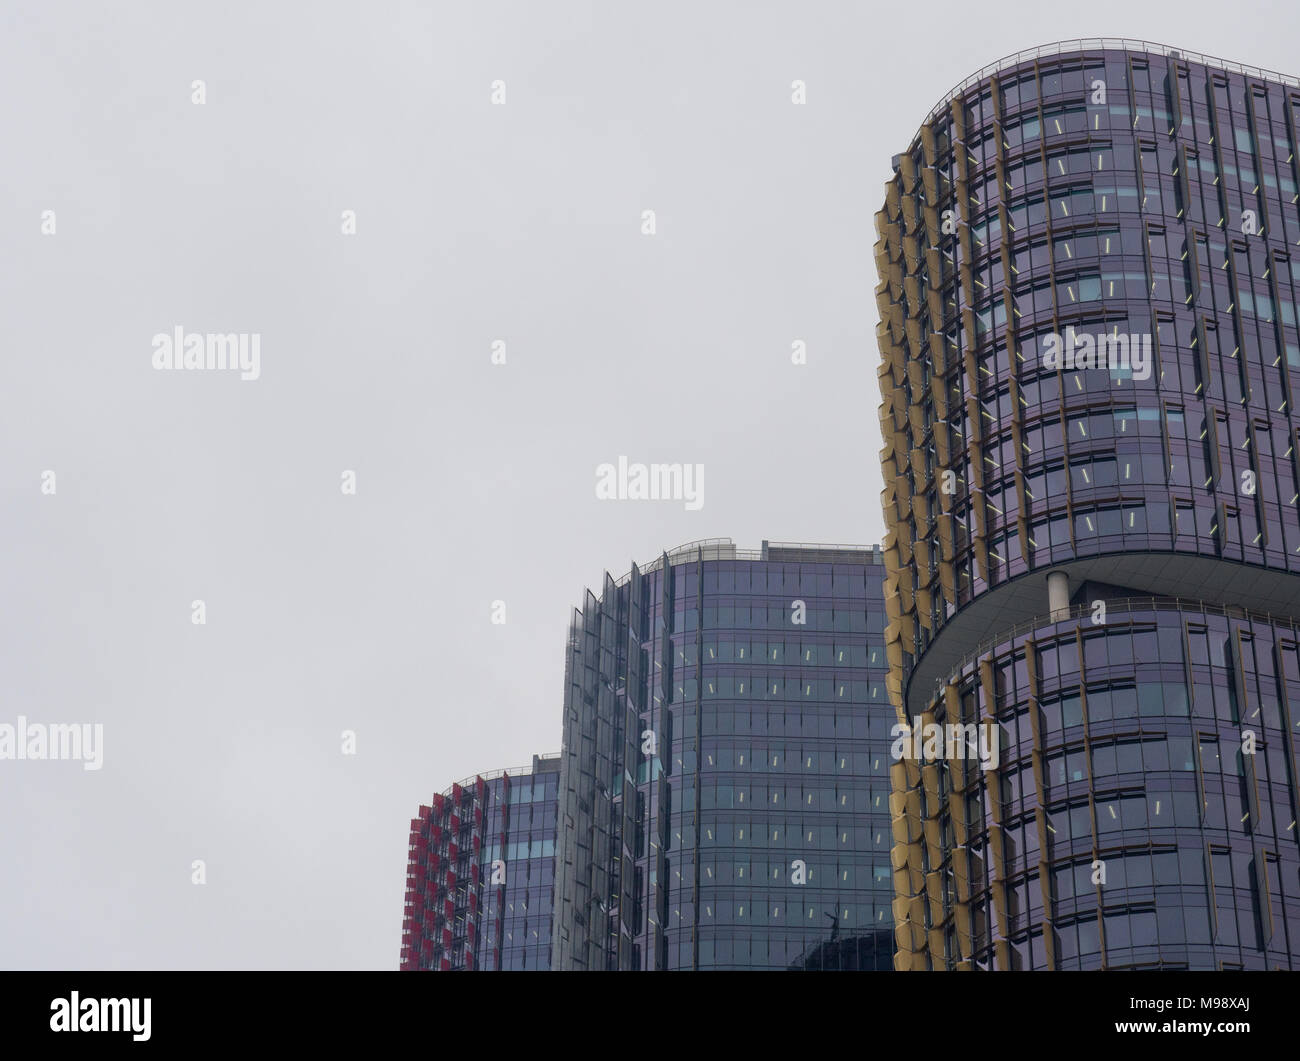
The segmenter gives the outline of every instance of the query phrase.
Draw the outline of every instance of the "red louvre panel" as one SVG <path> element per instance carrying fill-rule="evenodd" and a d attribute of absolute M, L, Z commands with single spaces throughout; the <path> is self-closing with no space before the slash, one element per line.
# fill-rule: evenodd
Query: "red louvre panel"
<path fill-rule="evenodd" d="M 476 862 L 471 865 L 470 877 L 471 885 L 476 888 L 479 883 L 480 873 L 480 865 Z"/>
<path fill-rule="evenodd" d="M 452 799 L 454 803 L 458 803 L 462 797 L 463 789 L 458 783 L 454 783 L 452 787 Z"/>
<path fill-rule="evenodd" d="M 441 864 L 441 856 L 435 853 L 431 853 L 428 859 L 428 868 L 431 875 L 436 875 Z"/>
<path fill-rule="evenodd" d="M 483 807 L 477 804 L 474 808 L 474 821 L 479 824 L 481 824 L 483 820 Z"/>
<path fill-rule="evenodd" d="M 445 917 L 448 922 L 452 921 L 454 917 L 454 901 L 449 898 L 445 900 L 444 907 L 444 911 Z"/>
<path fill-rule="evenodd" d="M 459 845 L 454 842 L 449 842 L 448 847 L 448 856 L 449 862 L 453 863 L 457 860 L 459 853 Z"/>
<path fill-rule="evenodd" d="M 439 967 L 441 971 L 447 971 L 451 969 L 450 958 L 445 957 L 440 960 Z"/>
<path fill-rule="evenodd" d="M 427 805 L 420 805 L 418 812 L 420 821 L 427 821 L 432 813 L 432 807 Z"/>
<path fill-rule="evenodd" d="M 468 907 L 471 914 L 476 913 L 478 908 L 478 898 L 476 892 L 471 892 L 469 895 Z"/>
<path fill-rule="evenodd" d="M 482 776 L 477 776 L 476 782 L 477 793 L 480 799 L 484 796 L 486 788 L 486 782 Z"/>
<path fill-rule="evenodd" d="M 461 824 L 461 820 L 459 816 L 453 813 L 450 817 L 449 824 L 450 829 L 453 835 L 458 834 Z"/>
<path fill-rule="evenodd" d="M 473 970 L 475 966 L 473 952 L 468 950 L 465 956 L 465 968 L 468 970 Z"/>
<path fill-rule="evenodd" d="M 443 947 L 445 951 L 450 951 L 452 944 L 452 931 L 449 927 L 443 929 Z"/>
<path fill-rule="evenodd" d="M 441 817 L 445 804 L 445 797 L 441 794 L 436 794 L 433 798 L 433 808 Z"/>
<path fill-rule="evenodd" d="M 472 851 L 476 854 L 481 850 L 482 844 L 481 838 L 477 834 L 472 837 L 471 842 Z"/>

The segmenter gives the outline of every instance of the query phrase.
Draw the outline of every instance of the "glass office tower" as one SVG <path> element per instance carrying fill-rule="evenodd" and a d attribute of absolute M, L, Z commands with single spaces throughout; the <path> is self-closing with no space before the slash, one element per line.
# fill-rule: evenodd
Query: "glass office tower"
<path fill-rule="evenodd" d="M 721 538 L 683 546 L 591 593 L 574 613 L 569 635 L 559 793 L 553 963 L 560 969 L 852 969 L 892 967 L 888 752 L 893 718 L 886 691 L 881 554 L 875 548 L 768 544 L 749 552 Z"/>
<path fill-rule="evenodd" d="M 531 767 L 481 774 L 454 784 L 411 820 L 400 968 L 404 970 L 548 970 L 551 965 L 551 918 L 559 757 L 534 755 Z"/>
<path fill-rule="evenodd" d="M 1300 354 L 1293 255 L 1300 244 L 1300 81 L 1151 43 L 1079 40 L 1012 56 L 970 77 L 932 110 L 895 168 L 877 217 L 883 450 L 889 695 L 901 722 L 995 725 L 1003 750 L 996 770 L 948 757 L 903 759 L 892 765 L 897 966 L 902 969 L 1300 968 L 1300 871 L 1296 745 L 1300 737 L 1300 455 Z"/>

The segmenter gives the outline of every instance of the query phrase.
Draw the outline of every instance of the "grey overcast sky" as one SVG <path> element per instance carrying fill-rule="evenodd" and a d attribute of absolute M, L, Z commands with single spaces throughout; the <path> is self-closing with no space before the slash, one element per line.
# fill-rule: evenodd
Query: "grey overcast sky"
<path fill-rule="evenodd" d="M 872 223 L 891 160 L 950 86 L 1006 53 L 1061 39 L 1107 35 L 1150 39 L 1273 69 L 1300 71 L 1295 3 L 929 3 L 298 2 L 2 3 L 0 24 L 0 723 L 102 723 L 103 763 L 0 761 L 0 966 L 26 968 L 395 968 L 399 957 L 407 826 L 418 804 L 459 778 L 558 749 L 566 624 L 585 587 L 690 539 L 872 542 L 881 536 Z M 595 466 L 627 459 L 705 465 L 705 505 L 596 500 Z M 259 380 L 219 371 L 154 371 L 152 337 L 175 329 L 261 335 Z M 791 104 L 793 80 L 806 82 L 807 105 Z M 356 235 L 341 234 L 342 211 L 356 211 Z M 791 364 L 793 341 L 807 343 L 807 365 Z M 356 755 L 342 755 L 342 731 L 356 731 Z M 642 235 L 642 210 L 655 210 L 656 234 Z M 506 602 L 506 624 L 490 623 L 492 601 Z M 357 472 L 355 497 L 340 490 L 345 469 Z M 206 624 L 192 623 L 191 601 L 205 601 Z M 490 363 L 496 339 L 506 341 L 506 364 Z"/>

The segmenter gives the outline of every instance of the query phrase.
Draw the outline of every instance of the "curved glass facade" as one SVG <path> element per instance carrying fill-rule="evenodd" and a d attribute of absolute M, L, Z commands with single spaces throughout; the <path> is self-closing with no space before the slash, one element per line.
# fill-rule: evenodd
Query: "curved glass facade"
<path fill-rule="evenodd" d="M 437 796 L 411 820 L 400 968 L 404 971 L 435 970 L 548 970 L 551 966 L 552 900 L 554 881 L 558 756 L 534 756 L 531 768 L 494 772 L 463 780 Z"/>
<path fill-rule="evenodd" d="M 1300 953 L 1300 874 L 1293 763 L 1287 738 L 1300 720 L 1299 628 L 1290 622 L 1188 602 L 1110 601 L 1104 622 L 1094 624 L 1090 605 L 1066 619 L 1012 634 L 958 668 L 946 684 L 955 711 L 963 718 L 995 717 L 1001 736 L 1001 766 L 983 785 L 972 785 L 951 802 L 943 826 L 952 830 L 952 849 L 940 867 L 942 946 L 946 964 L 967 953 L 973 966 L 989 968 L 1290 968 Z M 1254 734 L 1255 754 L 1243 753 L 1245 731 Z"/>
<path fill-rule="evenodd" d="M 636 969 L 891 968 L 892 962 L 888 752 L 893 713 L 887 704 L 879 550 L 765 545 L 761 552 L 744 552 L 723 541 L 679 549 L 618 582 L 608 577 L 599 597 L 590 593 L 571 625 L 561 773 L 554 952 L 557 968 Z"/>
<path fill-rule="evenodd" d="M 882 410 L 890 695 L 901 720 L 951 718 L 953 668 L 981 641 L 1012 625 L 1047 618 L 1071 603 L 1153 596 L 1300 616 L 1300 456 L 1297 451 L 1300 350 L 1291 249 L 1300 243 L 1300 89 L 1292 82 L 1163 49 L 1081 44 L 1006 64 L 933 111 L 907 153 L 896 158 L 885 206 L 877 216 Z M 1018 784 L 1009 807 L 1020 829 L 1033 816 L 1036 904 L 1018 895 L 1007 872 L 992 877 L 1013 915 L 1034 920 L 1041 942 L 1021 945 L 996 920 L 963 930 L 946 890 L 963 854 L 951 815 L 985 781 L 937 763 L 899 762 L 894 768 L 899 967 L 1082 966 L 1155 962 L 1191 966 L 1300 963 L 1300 950 L 1254 928 L 1201 932 L 1201 917 L 1215 923 L 1219 904 L 1195 891 L 1212 880 L 1187 855 L 1184 939 L 1176 946 L 1134 911 L 1107 936 L 1115 877 L 1092 900 L 1070 882 L 1069 915 L 1058 898 L 1080 855 L 1071 847 L 1059 868 L 1045 811 L 1046 789 Z M 1281 826 L 1272 855 L 1251 856 L 1257 889 L 1266 889 L 1268 866 L 1292 870 L 1280 887 L 1294 889 L 1295 734 L 1283 728 L 1250 761 L 1257 774 L 1269 755 L 1280 765 L 1257 794 Z M 1135 673 L 1192 666 L 1157 637 L 1158 654 L 1140 656 Z M 1000 694 L 982 691 L 982 721 L 1001 714 Z M 1092 928 L 1064 930 L 1064 917 L 1081 926 L 1078 902 L 1092 902 Z M 1191 636 L 1161 611 L 1155 636 Z M 1208 834 L 1196 827 L 1198 858 L 1211 865 Z M 1058 572 L 1060 599 L 1049 601 L 1044 571 Z M 1089 797 L 1090 826 L 1099 828 L 1098 789 Z M 1131 943 L 1093 947 L 1094 937 Z"/>

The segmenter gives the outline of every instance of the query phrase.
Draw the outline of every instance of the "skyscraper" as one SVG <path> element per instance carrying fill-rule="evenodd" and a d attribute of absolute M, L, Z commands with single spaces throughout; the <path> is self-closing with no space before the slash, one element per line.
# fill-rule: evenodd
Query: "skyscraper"
<path fill-rule="evenodd" d="M 933 109 L 901 156 L 877 217 L 884 489 L 889 694 L 900 720 L 915 725 L 994 725 L 1003 750 L 996 770 L 942 755 L 892 765 L 898 968 L 1300 968 L 1300 763 L 1300 454 L 1300 347 L 1291 249 L 1300 246 L 1300 81 L 1155 44 L 1079 40 L 1012 56 L 968 78 Z"/>
<path fill-rule="evenodd" d="M 880 550 L 862 547 L 763 544 L 762 550 L 739 550 L 726 538 L 683 546 L 587 595 L 571 622 L 566 670 L 556 866 L 554 964 L 559 969 L 890 968 L 892 961 L 888 754 L 893 714 L 886 695 Z"/>
<path fill-rule="evenodd" d="M 400 969 L 405 970 L 549 970 L 558 756 L 534 756 L 531 767 L 496 771 L 467 778 L 438 795 L 411 820 Z"/>

